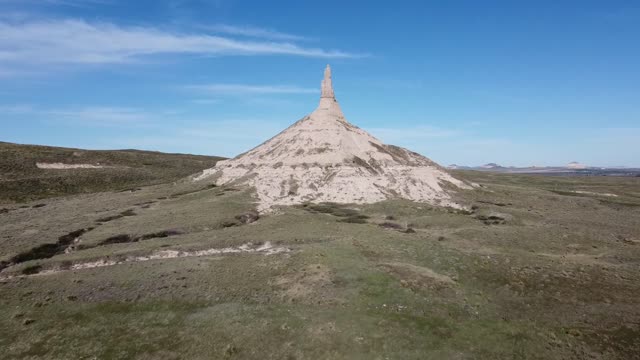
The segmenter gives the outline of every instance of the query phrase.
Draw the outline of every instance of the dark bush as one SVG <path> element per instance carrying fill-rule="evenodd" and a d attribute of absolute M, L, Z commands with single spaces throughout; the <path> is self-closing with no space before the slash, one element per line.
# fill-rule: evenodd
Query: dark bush
<path fill-rule="evenodd" d="M 33 265 L 26 267 L 22 270 L 22 274 L 27 275 L 31 275 L 39 273 L 42 269 L 42 266 L 40 265 Z"/>
<path fill-rule="evenodd" d="M 122 243 L 126 243 L 135 242 L 138 240 L 130 236 L 129 234 L 119 234 L 121 235 L 116 235 L 108 238 L 99 243 L 100 245 L 104 245 Z"/>
<path fill-rule="evenodd" d="M 170 229 L 168 230 L 162 231 L 154 233 L 146 234 L 136 238 L 136 241 L 141 240 L 146 240 L 156 238 L 163 238 L 184 234 L 184 231 L 176 229 Z"/>
<path fill-rule="evenodd" d="M 363 224 L 367 223 L 366 216 L 363 215 L 357 215 L 359 216 L 355 216 L 343 218 L 337 221 L 347 223 Z"/>

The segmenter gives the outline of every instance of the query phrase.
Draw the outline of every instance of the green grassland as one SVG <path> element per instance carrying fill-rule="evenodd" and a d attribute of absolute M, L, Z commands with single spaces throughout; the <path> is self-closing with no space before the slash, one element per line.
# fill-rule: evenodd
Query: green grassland
<path fill-rule="evenodd" d="M 101 151 L 30 145 L 23 145 L 0 142 L 0 203 L 28 201 L 64 195 L 133 189 L 137 187 L 174 181 L 215 165 L 222 158 L 205 156 L 178 154 L 168 154 L 156 152 L 135 150 L 109 150 Z M 68 169 L 62 170 L 40 169 L 35 165 L 39 163 L 88 164 L 106 166 L 98 169 Z"/>
<path fill-rule="evenodd" d="M 459 171 L 453 175 L 479 184 L 478 190 L 458 192 L 458 200 L 473 210 L 460 212 L 397 199 L 369 205 L 310 204 L 280 208 L 256 219 L 251 189 L 217 187 L 204 183 L 176 182 L 143 187 L 136 192 L 104 192 L 5 205 L 0 217 L 0 327 L 0 348 L 4 359 L 555 359 L 635 359 L 640 351 L 640 178 L 579 177 L 552 177 Z M 191 251 L 239 247 L 250 242 L 254 248 L 267 243 L 290 251 L 272 254 L 258 252 L 225 253 L 141 261 L 124 261 L 166 250 Z M 74 270 L 73 265 L 106 260 L 125 262 L 110 266 Z"/>

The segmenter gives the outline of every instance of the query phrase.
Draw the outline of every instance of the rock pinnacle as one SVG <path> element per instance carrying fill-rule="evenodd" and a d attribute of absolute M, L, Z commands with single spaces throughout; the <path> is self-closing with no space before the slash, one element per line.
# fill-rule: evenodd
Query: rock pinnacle
<path fill-rule="evenodd" d="M 325 120 L 331 120 L 344 119 L 344 116 L 340 107 L 336 99 L 332 84 L 331 69 L 329 65 L 327 65 L 324 72 L 324 77 L 321 83 L 321 95 L 318 108 L 314 111 L 313 115 L 317 118 Z"/>
<path fill-rule="evenodd" d="M 329 65 L 327 65 L 324 72 L 324 78 L 321 83 L 321 98 L 330 98 L 335 99 L 335 96 L 334 91 L 332 85 L 331 73 L 331 69 Z"/>

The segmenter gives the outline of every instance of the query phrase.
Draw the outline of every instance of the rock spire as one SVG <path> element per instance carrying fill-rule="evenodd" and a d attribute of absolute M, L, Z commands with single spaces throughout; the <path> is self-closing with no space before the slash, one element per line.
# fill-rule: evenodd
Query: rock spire
<path fill-rule="evenodd" d="M 321 98 L 330 98 L 335 99 L 335 96 L 332 84 L 331 71 L 330 65 L 327 64 L 327 65 L 324 72 L 324 78 L 321 83 Z"/>
<path fill-rule="evenodd" d="M 332 84 L 331 69 L 329 65 L 327 65 L 324 72 L 324 77 L 321 83 L 321 95 L 319 105 L 317 109 L 309 116 L 315 115 L 314 117 L 320 119 L 324 119 L 328 121 L 332 120 L 344 119 L 344 116 L 340 107 L 336 99 Z"/>

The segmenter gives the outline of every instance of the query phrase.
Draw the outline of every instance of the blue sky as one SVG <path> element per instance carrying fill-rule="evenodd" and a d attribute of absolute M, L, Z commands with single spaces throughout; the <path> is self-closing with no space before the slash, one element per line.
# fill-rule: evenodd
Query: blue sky
<path fill-rule="evenodd" d="M 335 92 L 348 119 L 388 143 L 408 147 L 444 164 L 558 165 L 574 161 L 603 166 L 640 166 L 640 3 L 636 1 L 545 0 L 535 1 L 487 1 L 465 0 L 383 1 L 101 0 L 0 0 L 0 141 L 100 149 L 127 148 L 232 156 L 255 146 L 313 110 L 317 104 L 323 67 L 332 64 Z"/>

